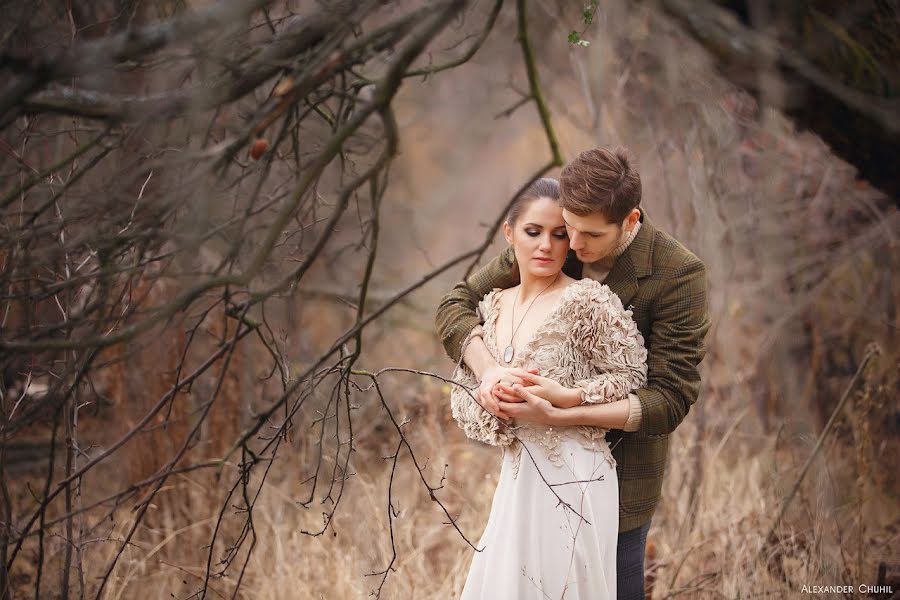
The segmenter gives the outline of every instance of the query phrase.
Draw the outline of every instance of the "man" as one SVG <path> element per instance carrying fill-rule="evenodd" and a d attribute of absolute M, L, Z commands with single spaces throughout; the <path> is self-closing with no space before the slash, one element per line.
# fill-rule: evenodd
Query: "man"
<path fill-rule="evenodd" d="M 598 148 L 583 152 L 560 172 L 561 204 L 572 251 L 577 257 L 566 270 L 572 277 L 588 277 L 607 284 L 632 311 L 648 351 L 648 382 L 624 400 L 601 404 L 586 404 L 569 408 L 578 423 L 610 429 L 607 438 L 617 462 L 620 502 L 617 577 L 618 598 L 644 598 L 644 552 L 650 522 L 660 497 L 670 435 L 683 419 L 698 396 L 700 381 L 698 366 L 705 353 L 704 338 L 708 329 L 706 273 L 704 263 L 672 237 L 656 228 L 640 208 L 642 182 L 623 151 Z M 445 349 L 453 360 L 463 359 L 481 382 L 476 398 L 485 409 L 501 418 L 516 417 L 516 403 L 503 402 L 495 387 L 508 370 L 497 364 L 482 342 L 476 307 L 479 300 L 493 288 L 507 288 L 518 284 L 518 268 L 510 248 L 453 289 L 440 302 L 435 321 Z M 528 388 L 541 395 L 539 385 Z"/>

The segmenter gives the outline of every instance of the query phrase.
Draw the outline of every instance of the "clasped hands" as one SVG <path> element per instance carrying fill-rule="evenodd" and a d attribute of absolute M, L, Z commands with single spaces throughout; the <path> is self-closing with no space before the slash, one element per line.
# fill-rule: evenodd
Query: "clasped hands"
<path fill-rule="evenodd" d="M 551 379 L 538 375 L 538 370 L 502 367 L 498 365 L 485 370 L 475 397 L 484 409 L 501 419 L 514 418 L 521 421 L 552 425 L 560 410 L 581 404 L 581 390 L 576 388 L 568 388 Z"/>

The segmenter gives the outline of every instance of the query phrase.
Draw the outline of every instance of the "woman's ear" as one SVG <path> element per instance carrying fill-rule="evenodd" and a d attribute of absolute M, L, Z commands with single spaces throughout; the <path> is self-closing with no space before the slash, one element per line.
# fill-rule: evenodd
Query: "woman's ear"
<path fill-rule="evenodd" d="M 510 226 L 508 222 L 503 222 L 503 230 L 504 236 L 508 244 L 512 245 L 513 243 L 512 233 L 513 233 L 512 227 Z"/>

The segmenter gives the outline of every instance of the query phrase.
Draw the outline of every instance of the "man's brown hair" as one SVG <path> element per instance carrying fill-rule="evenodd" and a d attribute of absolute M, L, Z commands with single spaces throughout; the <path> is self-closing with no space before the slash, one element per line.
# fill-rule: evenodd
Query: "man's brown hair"
<path fill-rule="evenodd" d="M 630 164 L 626 151 L 622 148 L 610 149 L 599 147 L 584 151 L 564 167 L 560 175 L 560 204 L 562 208 L 579 216 L 585 216 L 597 213 L 603 214 L 609 223 L 621 224 L 634 208 L 639 207 L 642 190 L 640 176 Z"/>

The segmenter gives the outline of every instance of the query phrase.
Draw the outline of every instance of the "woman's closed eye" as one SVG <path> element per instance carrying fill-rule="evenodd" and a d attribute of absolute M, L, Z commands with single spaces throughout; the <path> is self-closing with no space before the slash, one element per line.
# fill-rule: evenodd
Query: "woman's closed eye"
<path fill-rule="evenodd" d="M 528 236 L 533 237 L 538 237 L 543 231 L 539 229 L 526 229 L 525 231 Z M 550 234 L 560 240 L 559 234 L 555 232 L 556 233 Z M 563 236 L 563 237 L 567 237 L 567 234 Z"/>
<path fill-rule="evenodd" d="M 568 235 L 566 231 L 557 231 L 552 234 L 553 237 L 560 240 L 568 239 Z M 541 230 L 537 229 L 526 229 L 525 232 L 528 236 L 532 237 L 536 237 L 541 234 Z"/>

